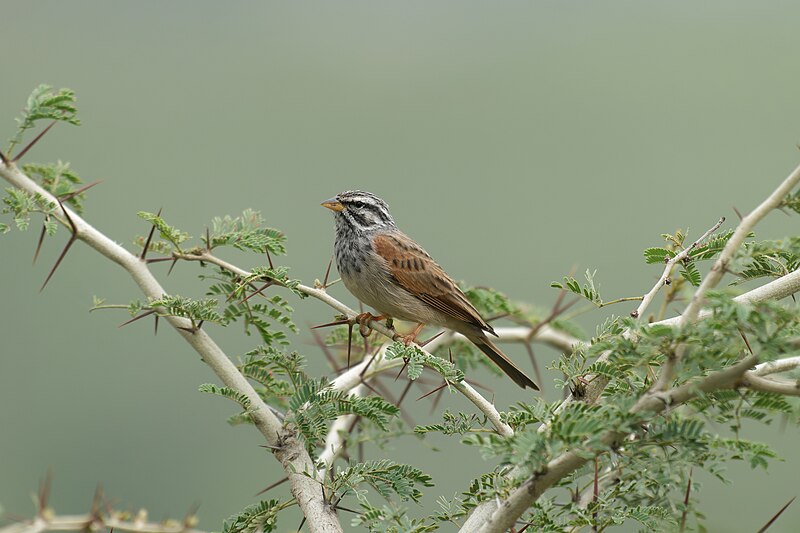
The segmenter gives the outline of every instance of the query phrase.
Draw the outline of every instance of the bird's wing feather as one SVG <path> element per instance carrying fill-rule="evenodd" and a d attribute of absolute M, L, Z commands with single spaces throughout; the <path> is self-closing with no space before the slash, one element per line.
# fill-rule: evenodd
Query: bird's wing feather
<path fill-rule="evenodd" d="M 452 317 L 475 325 L 482 329 L 493 333 L 492 328 L 485 321 L 456 284 L 428 254 L 408 237 L 401 233 L 376 235 L 373 240 L 374 249 L 386 262 L 387 269 L 397 284 L 427 304 Z"/>

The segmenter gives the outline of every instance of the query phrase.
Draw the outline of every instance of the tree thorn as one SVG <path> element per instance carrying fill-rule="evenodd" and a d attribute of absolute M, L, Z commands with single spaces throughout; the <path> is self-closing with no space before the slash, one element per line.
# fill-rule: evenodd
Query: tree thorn
<path fill-rule="evenodd" d="M 71 247 L 77 239 L 76 233 L 73 233 L 53 266 L 44 282 L 40 288 L 40 292 L 43 291 L 46 286 L 54 274 L 56 270 L 67 253 Z"/>
<path fill-rule="evenodd" d="M 366 387 L 377 396 L 381 396 L 381 394 L 372 386 L 362 378 L 361 380 L 360 378 L 360 384 L 364 385 Z"/>
<path fill-rule="evenodd" d="M 374 353 L 369 361 L 364 367 L 361 372 L 359 376 L 363 377 L 367 370 L 371 365 L 377 356 L 380 350 L 376 349 Z M 365 356 L 366 358 L 366 353 Z"/>
<path fill-rule="evenodd" d="M 38 513 L 40 517 L 47 507 L 48 502 L 52 485 L 52 468 L 48 468 L 45 478 L 40 483 L 38 494 Z"/>
<path fill-rule="evenodd" d="M 173 257 L 173 259 L 172 264 L 171 264 L 167 275 L 169 276 L 173 270 L 178 260 L 178 258 L 177 257 Z"/>
<path fill-rule="evenodd" d="M 171 257 L 160 257 L 156 258 L 146 258 L 145 261 L 146 264 L 156 263 L 160 262 L 171 261 L 175 260 L 175 258 Z"/>
<path fill-rule="evenodd" d="M 46 234 L 46 226 L 43 224 L 38 241 L 33 259 L 32 264 L 35 264 L 37 260 L 39 254 Z M 45 215 L 45 222 L 49 220 L 49 215 Z"/>
<path fill-rule="evenodd" d="M 118 328 L 120 328 L 129 324 L 136 321 L 156 313 L 156 309 L 150 309 L 119 325 Z"/>
<path fill-rule="evenodd" d="M 251 298 L 259 294 L 262 294 L 264 290 L 271 286 L 274 283 L 271 281 L 267 281 L 263 286 L 252 293 L 243 299 L 239 302 L 239 305 L 243 304 L 249 300 Z"/>
<path fill-rule="evenodd" d="M 151 224 L 151 228 L 140 256 L 140 260 L 145 260 L 145 257 L 149 249 L 154 232 L 156 227 L 155 224 Z M 158 212 L 156 216 L 160 217 L 163 208 L 159 208 Z"/>
<path fill-rule="evenodd" d="M 346 319 L 341 319 L 337 320 L 327 323 L 319 325 L 313 326 L 309 329 L 317 329 L 345 324 L 346 324 L 350 323 L 349 319 L 344 318 Z"/>
<path fill-rule="evenodd" d="M 289 480 L 288 476 L 287 476 L 271 484 L 265 488 L 256 493 L 255 496 L 259 496 L 259 495 L 263 494 Z"/>
<path fill-rule="evenodd" d="M 419 401 L 432 394 L 437 392 L 442 389 L 448 385 L 449 384 L 445 381 L 442 385 L 439 386 L 425 394 L 418 398 L 417 399 L 416 401 Z"/>
<path fill-rule="evenodd" d="M 265 251 L 268 262 L 270 269 L 274 270 L 274 268 L 269 249 L 266 245 L 265 247 Z"/>
<path fill-rule="evenodd" d="M 746 345 L 748 350 L 751 355 L 754 353 L 750 344 L 743 330 L 739 328 L 739 332 L 742 338 Z"/>
<path fill-rule="evenodd" d="M 347 358 L 347 369 L 349 370 L 351 363 L 352 340 L 352 332 L 354 324 L 349 322 L 348 323 L 348 335 Z"/>
<path fill-rule="evenodd" d="M 433 404 L 432 402 L 430 413 L 432 414 L 436 409 L 441 400 L 442 396 L 443 398 L 444 387 L 440 387 L 439 391 L 438 391 L 434 397 Z"/>
<path fill-rule="evenodd" d="M 442 335 L 447 331 L 445 330 L 441 330 L 441 331 L 430 338 L 422 342 L 417 343 L 421 348 L 426 346 L 428 344 L 436 339 Z"/>
<path fill-rule="evenodd" d="M 102 510 L 103 496 L 102 485 L 98 484 L 96 487 L 93 497 L 91 505 L 90 516 L 93 521 L 98 519 L 101 515 Z"/>
<path fill-rule="evenodd" d="M 766 523 L 763 527 L 758 530 L 758 533 L 762 533 L 768 529 L 780 516 L 793 502 L 797 498 L 794 496 Z"/>
<path fill-rule="evenodd" d="M 11 161 L 15 163 L 21 159 L 44 135 L 55 125 L 57 121 L 53 120 L 50 124 L 43 129 L 40 133 L 23 148 Z"/>
<path fill-rule="evenodd" d="M 396 404 L 396 407 L 400 407 L 401 402 L 402 403 L 414 382 L 410 380 L 409 380 L 401 395 L 398 400 Z"/>
<path fill-rule="evenodd" d="M 358 511 L 357 511 L 344 507 L 337 503 L 333 508 L 336 509 L 345 511 L 350 512 L 354 514 L 362 514 Z"/>
<path fill-rule="evenodd" d="M 60 198 L 56 198 L 57 201 L 71 229 L 73 236 L 77 237 L 78 229 L 68 211 L 64 206 L 62 201 Z"/>
<path fill-rule="evenodd" d="M 322 285 L 322 289 L 326 289 L 328 285 L 328 281 L 331 268 L 333 260 L 333 256 L 331 256 L 331 258 L 327 267 Z"/>
<path fill-rule="evenodd" d="M 69 201 L 76 196 L 84 192 L 98 184 L 102 182 L 102 180 L 98 180 L 91 183 L 77 190 L 59 197 L 63 202 Z"/>
<path fill-rule="evenodd" d="M 194 502 L 187 511 L 187 512 L 184 518 L 183 523 L 186 529 L 190 529 L 196 519 L 196 515 L 201 505 L 197 502 Z"/>
<path fill-rule="evenodd" d="M 404 371 L 409 363 L 410 359 L 408 358 L 404 358 L 404 363 L 400 370 L 395 378 L 395 381 L 397 381 Z"/>

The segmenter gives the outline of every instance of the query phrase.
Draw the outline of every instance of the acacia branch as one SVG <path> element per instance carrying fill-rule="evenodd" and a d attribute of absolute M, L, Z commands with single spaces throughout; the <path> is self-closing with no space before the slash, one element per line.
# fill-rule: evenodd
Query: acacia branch
<path fill-rule="evenodd" d="M 319 457 L 318 462 L 325 466 L 320 470 L 319 477 L 324 479 L 325 470 L 329 469 L 336 459 L 341 456 L 346 438 L 347 437 L 342 434 L 350 429 L 358 415 L 350 414 L 346 414 L 338 417 L 331 425 L 328 431 L 322 452 Z M 350 395 L 355 396 L 362 396 L 366 387 L 361 385 L 354 388 L 350 391 Z"/>
<path fill-rule="evenodd" d="M 692 298 L 689 304 L 681 316 L 681 323 L 688 323 L 696 320 L 701 309 L 706 293 L 717 285 L 727 271 L 727 266 L 733 258 L 735 253 L 758 222 L 774 209 L 779 208 L 785 198 L 800 181 L 800 166 L 798 166 L 785 179 L 762 203 L 742 219 L 731 237 L 728 241 L 711 269 Z"/>
<path fill-rule="evenodd" d="M 693 322 L 698 319 L 706 293 L 717 285 L 727 271 L 727 266 L 733 258 L 736 252 L 758 222 L 774 209 L 779 207 L 787 196 L 800 180 L 800 166 L 798 166 L 762 203 L 742 219 L 698 289 L 695 292 L 689 304 L 677 321 L 680 326 Z M 686 346 L 682 344 L 676 348 L 674 354 L 667 358 L 661 369 L 657 380 L 653 387 L 658 390 L 665 390 L 675 378 L 678 366 L 686 351 Z"/>
<path fill-rule="evenodd" d="M 184 340 L 188 342 L 225 385 L 245 395 L 250 403 L 249 415 L 289 477 L 292 493 L 299 503 L 311 531 L 318 532 L 333 532 L 342 531 L 337 516 L 325 501 L 320 485 L 313 479 L 303 474 L 314 472 L 314 464 L 295 431 L 286 428 L 265 403 L 252 386 L 222 350 L 205 331 L 194 327 L 190 320 L 173 316 L 164 316 L 166 320 Z M 74 237 L 84 242 L 105 257 L 124 268 L 148 298 L 158 299 L 167 294 L 148 268 L 146 262 L 131 253 L 96 229 L 67 207 L 60 205 L 57 199 L 18 169 L 14 163 L 0 165 L 0 176 L 14 186 L 32 193 L 37 193 L 53 204 L 59 204 L 58 212 L 71 222 Z"/>
<path fill-rule="evenodd" d="M 548 489 L 564 477 L 579 468 L 589 460 L 575 451 L 567 451 L 552 460 L 538 472 L 530 477 L 499 505 L 483 524 L 467 522 L 461 529 L 461 533 L 503 533 L 513 526 L 522 514 Z M 632 413 L 648 413 L 645 419 L 652 418 L 668 407 L 672 408 L 694 398 L 701 393 L 706 393 L 726 388 L 734 388 L 740 385 L 743 375 L 757 362 L 757 356 L 750 355 L 738 363 L 726 369 L 712 373 L 698 382 L 692 382 L 667 391 L 644 395 L 631 410 Z M 600 439 L 603 444 L 610 446 L 624 437 L 624 433 L 609 430 Z"/>
<path fill-rule="evenodd" d="M 114 531 L 122 531 L 130 533 L 206 533 L 192 528 L 187 523 L 175 521 L 157 522 L 150 522 L 138 519 L 128 520 L 123 519 L 121 513 L 114 513 L 107 517 L 91 513 L 82 515 L 38 516 L 31 520 L 10 525 L 0 529 L 0 533 L 44 533 L 50 531 L 87 531 L 97 532 L 109 530 Z"/>
<path fill-rule="evenodd" d="M 741 380 L 740 386 L 748 388 L 755 391 L 771 393 L 790 396 L 800 396 L 800 384 L 797 380 L 793 381 L 778 379 L 773 379 L 761 377 L 752 371 L 746 373 Z"/>
<path fill-rule="evenodd" d="M 640 304 L 630 315 L 635 318 L 641 318 L 644 314 L 647 308 L 661 288 L 666 284 L 667 280 L 671 275 L 673 269 L 676 264 L 688 258 L 690 253 L 704 240 L 721 226 L 724 222 L 726 218 L 722 217 L 715 225 L 710 228 L 699 238 L 667 261 L 664 271 L 656 283 L 649 292 L 644 295 Z"/>
<path fill-rule="evenodd" d="M 800 165 L 784 181 L 766 200 L 740 223 L 723 251 L 728 262 L 755 224 L 782 201 L 800 179 Z M 800 269 L 735 297 L 733 301 L 743 304 L 754 304 L 769 300 L 779 300 L 800 291 Z M 567 406 L 576 401 L 591 403 L 598 401 L 610 380 L 606 375 L 587 376 L 587 384 L 569 395 L 554 411 L 554 416 L 563 411 Z M 462 527 L 462 531 L 475 531 L 497 512 L 499 504 L 498 500 L 487 500 L 476 507 Z M 787 358 L 783 363 L 772 362 L 763 364 L 748 375 L 756 378 L 768 373 L 767 369 L 774 363 L 777 373 L 800 365 L 800 358 L 795 362 Z M 793 383 L 773 382 L 764 383 L 755 379 L 750 380 L 757 386 L 768 388 L 772 391 L 780 390 L 790 394 L 796 389 Z M 506 328 L 505 336 L 520 340 L 524 339 L 526 327 Z M 661 325 L 675 326 L 683 323 L 687 314 L 653 323 L 646 326 Z M 601 362 L 609 360 L 613 352 L 605 350 L 596 361 Z M 693 320 L 709 317 L 710 311 L 698 311 Z M 675 368 L 677 362 L 675 357 L 664 365 Z M 546 431 L 550 424 L 544 423 L 538 428 L 540 432 Z M 574 350 L 586 346 L 584 342 L 575 342 Z M 667 384 L 671 381 L 664 380 L 665 375 L 663 371 L 659 380 Z M 725 268 L 716 268 L 720 278 Z M 520 470 L 514 469 L 513 474 L 518 474 Z M 746 229 L 741 229 L 746 220 Z"/>
<path fill-rule="evenodd" d="M 334 380 L 331 385 L 335 390 L 350 390 L 367 379 L 385 371 L 402 366 L 403 361 L 399 359 L 384 359 L 385 345 L 373 356 L 367 357 L 360 363 L 353 366 Z M 503 422 L 497 409 L 466 381 L 449 383 L 485 414 L 501 435 L 508 436 L 513 434 L 512 428 Z M 350 321 L 354 321 L 358 313 L 327 293 L 324 289 L 298 284 L 296 289 L 323 302 L 340 312 Z M 250 273 L 207 252 L 194 254 L 185 254 L 175 253 L 173 256 L 183 260 L 209 262 L 243 277 L 248 277 Z M 397 333 L 378 321 L 371 321 L 370 328 L 390 339 L 397 339 Z M 415 344 L 417 348 L 429 355 L 443 341 L 441 336 L 423 348 Z M 567 336 L 557 336 L 550 327 L 542 338 L 559 339 L 559 343 L 564 343 Z"/>
<path fill-rule="evenodd" d="M 791 357 L 780 359 L 759 364 L 753 370 L 748 373 L 757 376 L 763 376 L 771 374 L 784 372 L 795 369 L 800 366 L 800 355 Z"/>

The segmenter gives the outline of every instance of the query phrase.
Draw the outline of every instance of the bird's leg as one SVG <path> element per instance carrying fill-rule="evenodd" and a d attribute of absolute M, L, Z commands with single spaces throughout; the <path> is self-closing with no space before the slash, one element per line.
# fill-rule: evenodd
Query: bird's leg
<path fill-rule="evenodd" d="M 411 334 L 403 336 L 399 336 L 399 340 L 400 340 L 407 346 L 416 341 L 416 338 L 425 325 L 424 323 L 419 323 L 416 327 Z"/>
<path fill-rule="evenodd" d="M 362 336 L 366 338 L 371 334 L 372 330 L 370 326 L 371 321 L 376 321 L 382 320 L 389 317 L 386 315 L 379 315 L 375 316 L 368 312 L 365 312 L 360 314 L 355 317 L 355 321 L 359 324 L 359 332 Z"/>

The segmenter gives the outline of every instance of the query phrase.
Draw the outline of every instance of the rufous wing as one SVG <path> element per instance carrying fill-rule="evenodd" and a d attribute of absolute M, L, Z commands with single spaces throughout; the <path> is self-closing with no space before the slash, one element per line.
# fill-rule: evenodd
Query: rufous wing
<path fill-rule="evenodd" d="M 395 282 L 422 301 L 455 319 L 473 324 L 479 328 L 493 333 L 492 328 L 485 321 L 452 279 L 444 271 L 422 248 L 405 235 L 398 233 L 377 235 L 373 239 L 374 250 L 386 261 L 387 267 Z"/>

